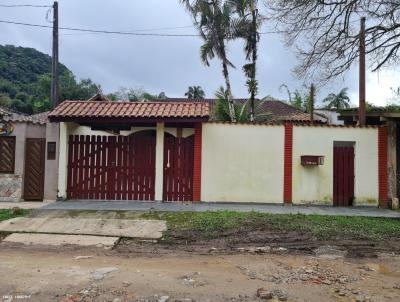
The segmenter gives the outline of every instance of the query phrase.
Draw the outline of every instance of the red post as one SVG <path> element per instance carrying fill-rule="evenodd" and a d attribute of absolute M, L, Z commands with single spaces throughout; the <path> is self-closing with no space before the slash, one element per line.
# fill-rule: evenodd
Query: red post
<path fill-rule="evenodd" d="M 202 124 L 198 122 L 195 126 L 194 150 L 194 154 L 193 177 L 193 201 L 196 202 L 200 202 L 201 200 L 201 171 L 202 149 Z"/>
<path fill-rule="evenodd" d="M 381 126 L 378 130 L 378 173 L 379 181 L 378 179 L 379 185 L 379 207 L 388 207 L 388 175 L 387 171 L 388 149 L 388 141 L 387 126 Z"/>
<path fill-rule="evenodd" d="M 293 148 L 293 124 L 285 124 L 284 153 L 284 204 L 292 204 L 292 170 Z"/>

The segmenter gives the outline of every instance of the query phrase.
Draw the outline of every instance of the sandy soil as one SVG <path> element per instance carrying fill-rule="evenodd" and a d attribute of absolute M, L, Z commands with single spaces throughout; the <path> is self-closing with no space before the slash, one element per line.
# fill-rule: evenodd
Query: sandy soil
<path fill-rule="evenodd" d="M 16 245 L 3 242 L 0 246 L 0 299 L 3 295 L 3 301 L 11 301 L 10 296 L 22 298 L 13 301 L 184 301 L 262 301 L 255 296 L 259 287 L 272 292 L 277 302 L 279 296 L 281 300 L 294 301 L 342 301 L 400 301 L 400 256 L 378 254 L 378 258 L 350 258 L 286 254 L 282 255 L 264 253 L 259 255 L 240 252 L 229 254 L 202 253 L 174 250 L 169 253 L 153 253 L 152 244 L 146 244 L 147 252 L 133 253 L 125 249 L 103 250 L 98 248 L 31 246 Z"/>

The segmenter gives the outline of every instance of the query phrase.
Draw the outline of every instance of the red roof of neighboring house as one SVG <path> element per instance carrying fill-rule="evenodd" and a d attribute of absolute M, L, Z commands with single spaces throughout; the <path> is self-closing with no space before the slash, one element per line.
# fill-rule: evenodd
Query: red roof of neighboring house
<path fill-rule="evenodd" d="M 286 121 L 301 122 L 306 123 L 310 122 L 310 114 L 298 109 L 283 101 L 277 100 L 271 97 L 267 97 L 267 100 L 264 100 L 259 111 L 263 113 L 270 113 L 271 115 L 269 122 L 279 122 Z M 210 104 L 211 108 L 215 106 L 216 99 L 189 100 L 184 98 L 169 98 L 163 101 L 168 102 L 188 102 L 188 101 L 196 103 L 201 102 L 205 102 Z M 235 99 L 233 100 L 239 103 L 244 104 L 248 99 Z M 320 119 L 314 115 L 314 119 L 317 121 L 323 121 Z M 260 99 L 256 99 L 257 102 L 261 101 Z"/>
<path fill-rule="evenodd" d="M 193 118 L 208 118 L 210 113 L 209 104 L 205 102 L 193 103 L 195 102 L 164 102 L 160 101 L 156 102 L 114 102 L 104 101 L 100 102 L 96 101 L 64 101 L 53 110 L 49 115 L 50 120 L 57 121 L 77 119 L 102 119 L 107 118 L 142 119 L 155 119 L 160 118 L 179 119 L 184 118 L 188 119 Z"/>
<path fill-rule="evenodd" d="M 36 114 L 30 115 L 15 114 L 10 117 L 4 118 L 12 122 L 29 122 L 35 124 L 39 124 L 43 125 L 47 123 L 48 121 L 48 116 L 49 112 L 44 112 Z"/>
<path fill-rule="evenodd" d="M 306 122 L 310 122 L 310 114 L 302 111 L 282 101 L 276 100 L 271 100 L 269 101 L 265 101 L 262 106 L 262 110 L 266 112 L 270 112 L 272 120 L 277 121 L 289 121 Z M 314 116 L 314 119 L 319 119 Z"/>
<path fill-rule="evenodd" d="M 12 122 L 27 122 L 35 124 L 39 124 L 43 125 L 47 123 L 48 122 L 48 118 L 47 117 L 49 112 L 44 112 L 36 114 L 30 115 L 23 113 L 17 111 L 12 109 L 1 106 L 0 107 L 0 116 L 2 116 L 4 120 Z"/>

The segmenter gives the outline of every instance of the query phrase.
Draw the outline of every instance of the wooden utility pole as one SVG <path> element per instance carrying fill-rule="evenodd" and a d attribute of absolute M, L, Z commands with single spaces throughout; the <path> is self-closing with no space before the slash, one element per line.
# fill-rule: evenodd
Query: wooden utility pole
<path fill-rule="evenodd" d="M 309 107 L 310 117 L 310 121 L 312 125 L 314 122 L 314 107 L 315 89 L 314 84 L 311 84 L 310 89 Z"/>
<path fill-rule="evenodd" d="M 365 17 L 362 17 L 361 20 L 360 31 L 359 60 L 359 125 L 363 127 L 366 123 L 366 96 L 365 73 Z"/>
<path fill-rule="evenodd" d="M 59 102 L 59 66 L 58 33 L 58 26 L 59 22 L 58 17 L 58 3 L 59 2 L 55 1 L 53 7 L 53 30 L 52 53 L 52 74 L 51 97 L 51 103 L 53 108 L 57 106 Z"/>

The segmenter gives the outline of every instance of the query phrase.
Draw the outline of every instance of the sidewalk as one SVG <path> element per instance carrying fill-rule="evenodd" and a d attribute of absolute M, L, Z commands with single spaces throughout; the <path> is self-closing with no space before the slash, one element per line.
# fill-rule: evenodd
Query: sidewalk
<path fill-rule="evenodd" d="M 118 211 L 157 211 L 166 212 L 170 211 L 177 212 L 191 211 L 196 212 L 230 210 L 229 211 L 247 212 L 254 211 L 263 213 L 280 214 L 294 214 L 317 215 L 326 215 L 330 216 L 334 215 L 345 216 L 385 217 L 392 218 L 400 218 L 400 212 L 373 207 L 342 207 L 301 205 L 291 206 L 268 204 L 222 203 L 189 203 L 191 204 L 175 203 L 147 202 L 125 201 L 70 201 L 66 202 L 57 202 L 49 203 L 40 208 L 42 210 L 90 210 L 99 211 L 103 210 Z"/>
<path fill-rule="evenodd" d="M 0 202 L 0 209 L 10 209 L 16 207 L 18 207 L 24 209 L 35 209 L 40 208 L 47 205 L 51 204 L 53 202 Z"/>

